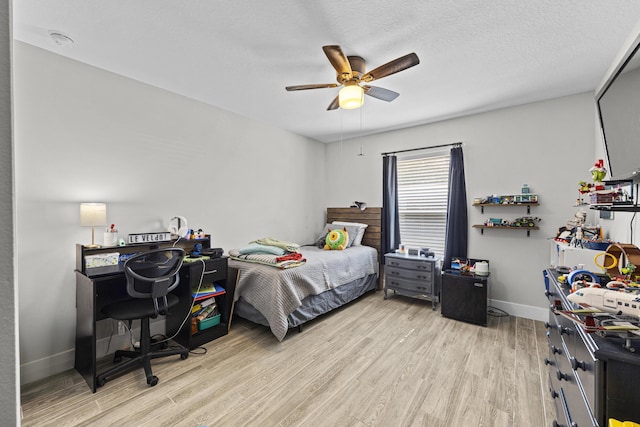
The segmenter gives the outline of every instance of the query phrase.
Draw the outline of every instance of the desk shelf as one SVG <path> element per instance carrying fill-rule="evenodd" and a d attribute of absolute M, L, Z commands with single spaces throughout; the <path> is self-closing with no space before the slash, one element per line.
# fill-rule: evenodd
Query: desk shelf
<path fill-rule="evenodd" d="M 179 305 L 174 311 L 182 313 L 191 313 L 192 304 L 194 303 L 191 292 L 192 289 L 197 289 L 201 276 L 203 284 L 213 282 L 224 288 L 225 292 L 215 296 L 216 302 L 220 316 L 220 323 L 204 330 L 192 331 L 191 314 L 185 322 L 184 316 L 168 316 L 167 321 L 167 335 L 177 334 L 175 340 L 183 346 L 193 349 L 228 334 L 233 313 L 233 300 L 237 278 L 237 270 L 228 268 L 227 256 L 208 260 L 185 263 L 180 273 L 181 282 L 185 283 L 178 295 L 180 299 Z"/>

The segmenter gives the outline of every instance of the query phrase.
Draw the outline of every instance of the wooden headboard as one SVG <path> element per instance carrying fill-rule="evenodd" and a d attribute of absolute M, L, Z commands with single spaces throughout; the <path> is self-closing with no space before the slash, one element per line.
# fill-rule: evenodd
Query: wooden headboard
<path fill-rule="evenodd" d="M 378 207 L 368 207 L 363 211 L 358 208 L 351 207 L 349 208 L 327 208 L 327 224 L 335 221 L 352 222 L 356 222 L 368 224 L 363 239 L 362 244 L 368 246 L 374 247 L 378 252 L 378 258 L 380 261 L 381 237 L 381 218 L 382 208 Z"/>

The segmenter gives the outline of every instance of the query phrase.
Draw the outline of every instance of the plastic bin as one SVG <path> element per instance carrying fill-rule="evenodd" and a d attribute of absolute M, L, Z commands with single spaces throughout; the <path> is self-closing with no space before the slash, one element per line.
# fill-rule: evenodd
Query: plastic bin
<path fill-rule="evenodd" d="M 198 322 L 198 330 L 202 331 L 203 330 L 207 329 L 220 324 L 220 319 L 221 315 L 219 314 L 202 320 Z"/>

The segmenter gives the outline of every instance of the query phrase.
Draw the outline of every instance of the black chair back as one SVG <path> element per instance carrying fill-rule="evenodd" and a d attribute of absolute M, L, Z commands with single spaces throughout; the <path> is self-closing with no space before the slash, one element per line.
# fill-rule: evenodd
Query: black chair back
<path fill-rule="evenodd" d="M 131 297 L 153 299 L 156 314 L 166 314 L 167 302 L 166 295 L 178 286 L 180 280 L 179 271 L 183 263 L 185 253 L 183 249 L 177 248 L 157 249 L 131 257 L 124 264 L 125 275 L 127 280 L 127 292 Z"/>

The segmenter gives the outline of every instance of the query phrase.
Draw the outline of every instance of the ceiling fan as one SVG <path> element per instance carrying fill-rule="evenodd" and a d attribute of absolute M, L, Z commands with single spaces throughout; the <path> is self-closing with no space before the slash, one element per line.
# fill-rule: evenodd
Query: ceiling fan
<path fill-rule="evenodd" d="M 419 64 L 419 57 L 414 53 L 410 53 L 382 65 L 369 72 L 365 73 L 366 62 L 361 56 L 345 56 L 339 45 L 329 45 L 321 47 L 337 72 L 337 84 L 333 83 L 327 84 L 312 84 L 287 86 L 286 91 L 293 91 L 313 89 L 342 87 L 338 96 L 332 101 L 326 110 L 334 110 L 340 107 L 348 109 L 361 107 L 363 100 L 363 93 L 384 101 L 390 102 L 397 98 L 400 94 L 391 90 L 360 83 L 368 83 L 399 72 Z"/>

